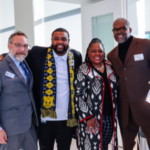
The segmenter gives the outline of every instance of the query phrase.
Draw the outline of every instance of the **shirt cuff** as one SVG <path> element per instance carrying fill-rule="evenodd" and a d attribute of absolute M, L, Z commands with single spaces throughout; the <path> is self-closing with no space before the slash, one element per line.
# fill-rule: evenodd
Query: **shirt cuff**
<path fill-rule="evenodd" d="M 0 131 L 4 128 L 0 127 Z"/>

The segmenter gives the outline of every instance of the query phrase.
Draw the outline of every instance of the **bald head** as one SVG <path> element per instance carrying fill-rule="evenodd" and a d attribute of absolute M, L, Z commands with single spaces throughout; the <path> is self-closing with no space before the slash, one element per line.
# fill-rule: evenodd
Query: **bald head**
<path fill-rule="evenodd" d="M 123 18 L 119 18 L 115 20 L 113 24 L 114 27 L 114 24 L 117 24 L 121 22 L 125 22 L 123 23 L 128 27 L 130 27 L 130 25 L 129 21 Z"/>

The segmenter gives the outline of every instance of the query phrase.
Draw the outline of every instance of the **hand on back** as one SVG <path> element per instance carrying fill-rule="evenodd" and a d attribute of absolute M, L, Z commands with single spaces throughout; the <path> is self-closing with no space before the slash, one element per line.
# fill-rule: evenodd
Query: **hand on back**
<path fill-rule="evenodd" d="M 3 55 L 0 55 L 0 61 L 3 60 Z"/>

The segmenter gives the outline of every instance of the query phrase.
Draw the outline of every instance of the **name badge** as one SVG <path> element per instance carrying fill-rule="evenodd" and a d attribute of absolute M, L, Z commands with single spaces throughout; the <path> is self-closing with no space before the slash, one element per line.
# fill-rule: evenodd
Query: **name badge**
<path fill-rule="evenodd" d="M 16 75 L 10 72 L 6 71 L 5 75 L 11 78 L 14 78 L 15 76 Z"/>
<path fill-rule="evenodd" d="M 150 103 L 150 89 L 149 91 L 146 98 L 146 102 Z"/>
<path fill-rule="evenodd" d="M 144 55 L 142 54 L 137 54 L 135 55 L 134 56 L 134 60 L 137 61 L 144 60 Z"/>

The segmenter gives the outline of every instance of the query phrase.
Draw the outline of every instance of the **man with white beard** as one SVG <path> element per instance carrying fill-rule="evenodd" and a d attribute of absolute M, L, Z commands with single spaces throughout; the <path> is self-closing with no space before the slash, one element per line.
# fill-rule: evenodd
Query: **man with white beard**
<path fill-rule="evenodd" d="M 37 150 L 37 138 L 33 123 L 38 126 L 38 122 L 37 115 L 34 100 L 32 92 L 33 78 L 32 73 L 25 60 L 24 60 L 28 54 L 28 50 L 29 44 L 28 46 L 27 36 L 22 32 L 19 31 L 14 33 L 9 37 L 8 46 L 9 52 L 6 56 L 0 63 L 0 149 L 11 150 L 19 150 L 21 146 L 25 150 Z"/>

